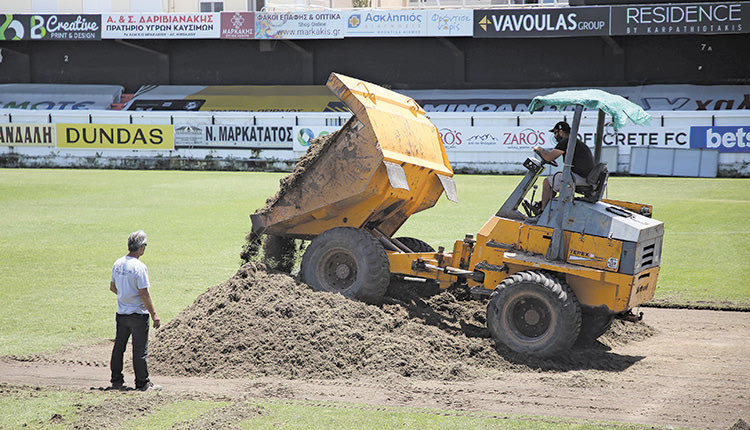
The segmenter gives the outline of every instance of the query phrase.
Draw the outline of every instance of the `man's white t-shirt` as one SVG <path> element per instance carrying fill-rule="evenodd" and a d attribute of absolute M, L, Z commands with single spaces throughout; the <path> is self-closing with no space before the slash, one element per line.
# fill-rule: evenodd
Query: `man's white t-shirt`
<path fill-rule="evenodd" d="M 150 288 L 147 266 L 137 258 L 126 255 L 118 259 L 113 265 L 111 279 L 115 284 L 117 289 L 118 305 L 117 314 L 131 314 L 136 313 L 143 314 L 147 314 L 148 312 L 139 295 L 139 289 Z"/>

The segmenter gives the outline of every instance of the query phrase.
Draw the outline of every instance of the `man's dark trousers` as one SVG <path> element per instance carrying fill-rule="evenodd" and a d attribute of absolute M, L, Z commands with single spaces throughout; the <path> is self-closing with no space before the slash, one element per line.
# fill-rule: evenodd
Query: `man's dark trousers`
<path fill-rule="evenodd" d="M 149 314 L 116 314 L 116 336 L 111 358 L 111 381 L 112 385 L 121 385 L 124 383 L 123 368 L 123 357 L 127 345 L 128 339 L 132 333 L 133 361 L 135 375 L 135 382 L 136 388 L 140 388 L 146 385 L 149 381 L 149 377 L 147 367 L 147 353 L 149 326 Z"/>

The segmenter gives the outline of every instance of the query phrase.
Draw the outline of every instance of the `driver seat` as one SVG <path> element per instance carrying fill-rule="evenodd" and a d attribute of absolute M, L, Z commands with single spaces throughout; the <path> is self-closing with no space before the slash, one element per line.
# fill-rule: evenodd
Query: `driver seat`
<path fill-rule="evenodd" d="M 599 201 L 603 196 L 606 186 L 609 174 L 606 163 L 597 163 L 587 176 L 586 180 L 587 184 L 585 185 L 577 185 L 575 188 L 575 192 L 584 196 L 579 198 L 579 200 L 592 203 Z"/>

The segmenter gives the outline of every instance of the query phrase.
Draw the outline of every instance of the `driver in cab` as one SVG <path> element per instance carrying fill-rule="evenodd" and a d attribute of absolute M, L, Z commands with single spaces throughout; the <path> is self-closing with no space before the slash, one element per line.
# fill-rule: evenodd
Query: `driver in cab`
<path fill-rule="evenodd" d="M 589 172 L 594 168 L 594 162 L 592 152 L 580 139 L 576 138 L 575 145 L 574 157 L 572 165 L 572 175 L 576 185 L 586 185 Z M 554 134 L 557 144 L 552 150 L 546 150 L 538 145 L 532 150 L 539 155 L 546 162 L 552 162 L 562 155 L 564 160 L 568 145 L 571 128 L 568 123 L 561 121 L 556 124 L 550 131 Z M 562 179 L 562 172 L 557 172 L 553 176 L 549 176 L 544 179 L 542 192 L 541 209 L 540 213 L 544 210 L 550 199 L 554 197 L 560 190 Z"/>

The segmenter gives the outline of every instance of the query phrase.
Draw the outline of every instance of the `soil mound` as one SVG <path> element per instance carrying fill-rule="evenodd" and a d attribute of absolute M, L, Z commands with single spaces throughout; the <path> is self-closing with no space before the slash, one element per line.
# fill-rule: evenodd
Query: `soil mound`
<path fill-rule="evenodd" d="M 485 327 L 485 302 L 458 300 L 464 293 L 460 291 L 442 291 L 431 285 L 393 282 L 383 305 L 375 306 L 349 300 L 340 295 L 315 291 L 286 274 L 268 270 L 263 263 L 247 263 L 231 278 L 200 295 L 195 302 L 158 331 L 149 349 L 150 367 L 156 374 L 219 377 L 279 376 L 287 378 L 332 378 L 394 374 L 423 379 L 453 380 L 489 376 L 494 372 L 527 371 L 531 369 L 564 370 L 587 368 L 617 369 L 629 366 L 639 359 L 608 353 L 605 347 L 574 351 L 568 356 L 553 360 L 540 360 L 517 356 L 502 347 L 496 348 Z M 639 333 L 620 336 L 609 334 L 620 343 L 648 334 Z"/>

